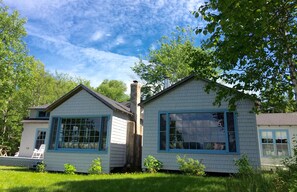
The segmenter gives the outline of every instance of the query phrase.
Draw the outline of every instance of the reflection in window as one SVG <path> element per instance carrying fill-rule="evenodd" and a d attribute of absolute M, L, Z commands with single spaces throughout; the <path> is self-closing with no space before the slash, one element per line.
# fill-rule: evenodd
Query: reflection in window
<path fill-rule="evenodd" d="M 289 155 L 288 146 L 288 138 L 287 131 L 266 130 L 264 130 L 266 131 L 262 130 L 264 131 L 260 131 L 261 142 L 262 150 L 262 155 L 265 156 L 287 156 Z"/>
<path fill-rule="evenodd" d="M 58 148 L 63 149 L 96 149 L 102 151 L 106 150 L 106 141 L 107 133 L 108 117 L 95 117 L 93 118 L 53 118 L 52 123 L 52 131 L 51 138 L 50 149 L 54 149 Z M 57 123 L 57 119 L 59 119 L 59 123 Z"/>
<path fill-rule="evenodd" d="M 202 113 L 194 112 L 192 113 L 168 113 L 160 114 L 160 136 L 159 140 L 160 144 L 159 149 L 162 150 L 182 149 L 185 150 L 214 150 L 223 151 L 236 152 L 236 143 L 234 121 L 234 114 L 231 112 L 223 113 L 225 112 L 211 113 Z M 226 117 L 227 122 L 224 121 Z"/>
<path fill-rule="evenodd" d="M 41 145 L 45 143 L 46 133 L 46 131 L 44 131 L 38 130 L 37 133 L 35 144 L 35 149 L 39 149 Z"/>

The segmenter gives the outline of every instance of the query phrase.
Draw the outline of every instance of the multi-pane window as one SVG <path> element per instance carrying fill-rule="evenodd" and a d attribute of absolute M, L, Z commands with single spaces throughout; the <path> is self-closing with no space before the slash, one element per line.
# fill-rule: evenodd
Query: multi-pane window
<path fill-rule="evenodd" d="M 159 137 L 159 150 L 204 150 L 212 150 L 221 151 L 236 152 L 236 132 L 234 122 L 234 112 L 189 112 L 187 113 L 164 113 L 160 114 Z"/>
<path fill-rule="evenodd" d="M 277 130 L 261 130 L 260 133 L 261 144 L 262 150 L 262 155 L 265 156 L 288 156 L 289 154 L 288 139 L 288 135 L 287 131 Z"/>
<path fill-rule="evenodd" d="M 106 149 L 108 119 L 107 115 L 102 117 L 82 118 L 62 118 L 54 117 L 52 120 L 52 132 L 50 140 L 50 149 L 92 149 L 96 150 L 105 151 Z"/>
<path fill-rule="evenodd" d="M 41 145 L 45 143 L 46 133 L 46 131 L 38 130 L 37 131 L 37 132 L 35 144 L 35 149 L 39 149 Z"/>

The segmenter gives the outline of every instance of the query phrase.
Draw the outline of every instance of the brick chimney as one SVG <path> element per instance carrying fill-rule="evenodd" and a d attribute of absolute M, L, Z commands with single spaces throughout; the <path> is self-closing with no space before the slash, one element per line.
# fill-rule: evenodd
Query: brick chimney
<path fill-rule="evenodd" d="M 141 167 L 141 162 L 142 134 L 142 127 L 140 123 L 141 113 L 141 109 L 139 105 L 138 104 L 140 103 L 141 99 L 141 85 L 137 82 L 139 81 L 134 80 L 131 84 L 130 106 L 130 111 L 134 114 L 133 116 L 133 120 L 135 124 L 135 128 L 134 147 L 134 163 L 133 163 L 135 167 Z"/>

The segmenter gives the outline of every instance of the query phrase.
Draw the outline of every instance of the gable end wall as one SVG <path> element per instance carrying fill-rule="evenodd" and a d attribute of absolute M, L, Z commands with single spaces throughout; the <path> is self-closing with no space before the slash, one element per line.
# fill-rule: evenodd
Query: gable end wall
<path fill-rule="evenodd" d="M 174 170 L 178 170 L 178 166 L 176 162 L 176 155 L 185 155 L 182 153 L 164 152 L 158 151 L 158 116 L 159 112 L 174 111 L 214 111 L 219 109 L 222 110 L 228 110 L 227 103 L 222 103 L 221 107 L 213 106 L 212 104 L 215 97 L 215 93 L 206 94 L 204 90 L 205 82 L 201 81 L 192 80 L 157 98 L 144 106 L 144 121 L 143 144 L 143 151 L 142 160 L 149 155 L 153 155 L 164 164 L 163 169 Z M 250 112 L 253 106 L 253 101 L 245 100 L 238 103 L 237 113 L 238 111 L 237 123 L 239 142 L 239 146 L 240 154 L 208 154 L 190 153 L 186 153 L 187 157 L 201 160 L 203 164 L 205 164 L 207 172 L 236 172 L 237 170 L 234 164 L 234 160 L 239 158 L 241 154 L 247 154 L 251 162 L 254 167 L 259 167 L 260 163 L 257 137 L 256 120 L 255 114 Z"/>

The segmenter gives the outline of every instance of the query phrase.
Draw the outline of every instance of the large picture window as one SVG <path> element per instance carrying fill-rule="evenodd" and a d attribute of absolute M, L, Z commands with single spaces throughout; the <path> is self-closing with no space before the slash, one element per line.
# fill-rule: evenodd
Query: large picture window
<path fill-rule="evenodd" d="M 106 149 L 107 135 L 108 119 L 107 115 L 102 117 L 78 118 L 74 118 L 54 117 L 52 120 L 52 125 L 50 143 L 49 149 L 89 149 L 94 150 L 105 151 Z"/>
<path fill-rule="evenodd" d="M 289 155 L 288 138 L 288 132 L 285 130 L 260 130 L 260 145 L 262 149 L 262 156 L 280 156 L 280 157 Z"/>
<path fill-rule="evenodd" d="M 187 113 L 161 113 L 159 119 L 160 117 L 159 134 L 159 150 L 175 150 L 218 151 L 237 152 L 236 129 L 235 131 L 234 112 L 189 112 Z"/>

